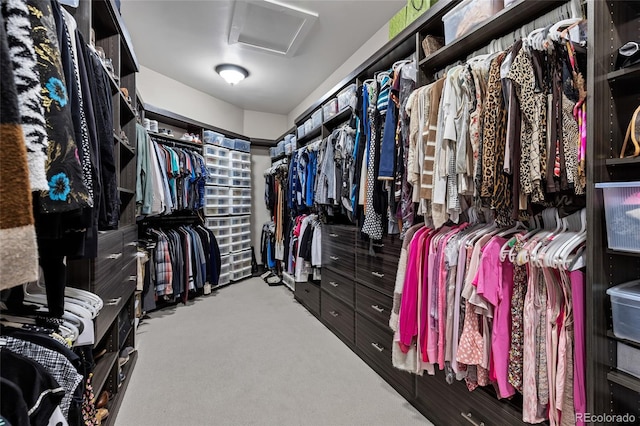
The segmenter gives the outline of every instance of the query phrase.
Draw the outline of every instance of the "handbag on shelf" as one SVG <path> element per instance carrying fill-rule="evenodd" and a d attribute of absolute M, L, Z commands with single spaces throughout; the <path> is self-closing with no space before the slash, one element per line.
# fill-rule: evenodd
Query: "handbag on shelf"
<path fill-rule="evenodd" d="M 439 49 L 444 45 L 444 38 L 430 35 L 426 35 L 422 42 L 422 48 L 425 54 L 425 58 L 432 54 Z"/>
<path fill-rule="evenodd" d="M 636 157 L 640 155 L 640 106 L 638 106 L 634 112 L 628 125 L 625 137 L 621 151 L 620 158 L 632 157 Z M 630 141 L 633 146 L 633 153 L 627 154 L 627 146 Z"/>

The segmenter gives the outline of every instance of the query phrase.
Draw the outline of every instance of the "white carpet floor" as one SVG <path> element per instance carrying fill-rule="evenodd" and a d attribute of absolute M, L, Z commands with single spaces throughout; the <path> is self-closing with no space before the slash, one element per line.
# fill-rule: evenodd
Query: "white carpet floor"
<path fill-rule="evenodd" d="M 155 312 L 139 326 L 137 334 L 138 358 L 122 405 L 116 419 L 116 426 L 156 426 L 255 425 L 354 426 L 427 425 L 431 424 L 367 365 L 303 307 L 293 300 L 293 294 L 284 287 L 269 287 L 259 278 L 252 278 L 221 289 L 216 294 L 200 298 L 186 305 Z"/>

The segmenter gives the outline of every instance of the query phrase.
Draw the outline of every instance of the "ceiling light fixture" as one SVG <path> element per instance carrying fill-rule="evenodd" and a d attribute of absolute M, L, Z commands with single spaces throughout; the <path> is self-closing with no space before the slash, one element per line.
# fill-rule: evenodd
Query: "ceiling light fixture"
<path fill-rule="evenodd" d="M 220 64 L 215 67 L 215 71 L 230 85 L 235 85 L 247 77 L 249 74 L 248 70 L 240 66 L 232 64 Z"/>

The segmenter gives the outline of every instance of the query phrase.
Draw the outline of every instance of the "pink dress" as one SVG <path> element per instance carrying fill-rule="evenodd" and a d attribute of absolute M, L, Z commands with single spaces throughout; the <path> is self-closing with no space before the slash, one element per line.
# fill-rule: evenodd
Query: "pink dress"
<path fill-rule="evenodd" d="M 496 235 L 483 249 L 481 262 L 476 279 L 478 293 L 487 299 L 494 307 L 494 314 L 491 335 L 491 362 L 490 378 L 497 382 L 500 398 L 509 398 L 515 394 L 515 388 L 509 383 L 508 376 L 509 352 L 511 340 L 511 298 L 513 290 L 513 264 L 508 261 L 504 263 L 500 261 L 500 250 L 507 240 Z"/>

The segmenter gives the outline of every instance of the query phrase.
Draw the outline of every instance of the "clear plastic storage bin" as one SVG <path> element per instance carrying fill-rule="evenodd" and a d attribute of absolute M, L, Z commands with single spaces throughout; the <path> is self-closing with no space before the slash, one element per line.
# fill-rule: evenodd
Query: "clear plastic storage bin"
<path fill-rule="evenodd" d="M 338 111 L 341 111 L 348 107 L 355 108 L 357 100 L 356 91 L 357 87 L 355 83 L 352 83 L 340 92 L 338 93 L 337 97 Z"/>
<path fill-rule="evenodd" d="M 231 281 L 238 281 L 240 280 L 251 276 L 251 267 L 249 266 L 237 271 L 232 272 L 231 275 Z"/>
<path fill-rule="evenodd" d="M 218 206 L 223 207 L 229 207 L 231 204 L 231 198 L 227 195 L 225 196 L 211 197 L 205 198 L 205 203 L 206 207 L 214 207 Z"/>
<path fill-rule="evenodd" d="M 231 222 L 231 226 L 235 227 L 238 226 L 246 226 L 250 225 L 250 216 L 238 216 L 234 217 L 229 218 Z"/>
<path fill-rule="evenodd" d="M 323 122 L 323 114 L 322 109 L 319 109 L 313 113 L 311 117 L 312 124 L 312 128 L 315 129 L 321 126 Z"/>
<path fill-rule="evenodd" d="M 250 160 L 251 162 L 250 154 L 246 153 L 247 152 L 232 151 L 230 157 L 233 163 L 239 162 L 243 164 L 244 165 L 249 165 L 250 167 Z"/>
<path fill-rule="evenodd" d="M 231 222 L 230 218 L 206 217 L 206 227 L 214 231 L 214 234 L 217 236 L 216 230 L 226 230 L 227 235 L 230 231 Z"/>
<path fill-rule="evenodd" d="M 222 146 L 226 147 L 227 148 L 234 149 L 235 145 L 235 139 L 225 138 L 222 140 Z"/>
<path fill-rule="evenodd" d="M 251 213 L 251 205 L 249 204 L 245 204 L 241 205 L 233 205 L 231 208 L 231 214 L 235 215 L 242 214 L 247 214 Z"/>
<path fill-rule="evenodd" d="M 304 124 L 301 124 L 303 125 L 297 127 L 297 137 L 300 138 L 304 137 L 306 134 L 306 129 Z"/>
<path fill-rule="evenodd" d="M 231 188 L 231 194 L 232 198 L 249 198 L 250 200 L 251 194 L 251 189 L 247 188 Z"/>
<path fill-rule="evenodd" d="M 222 240 L 225 238 L 229 239 L 227 238 L 229 237 L 222 237 L 219 239 L 217 237 L 219 248 L 219 249 L 221 256 L 226 255 L 227 255 L 230 253 L 230 249 L 231 245 L 230 243 L 223 244 L 218 240 Z M 224 240 L 227 241 L 229 240 Z"/>
<path fill-rule="evenodd" d="M 225 255 L 227 256 L 221 256 L 221 268 L 220 273 L 223 274 L 227 274 L 230 272 L 231 262 L 230 255 Z"/>
<path fill-rule="evenodd" d="M 634 376 L 640 378 L 640 349 L 627 345 L 621 342 L 617 342 L 617 361 L 616 368 L 621 371 L 625 372 Z"/>
<path fill-rule="evenodd" d="M 304 124 L 305 126 L 305 134 L 307 135 L 312 132 L 313 128 L 313 126 L 312 119 L 310 118 L 306 120 Z"/>
<path fill-rule="evenodd" d="M 205 155 L 205 157 L 209 157 L 228 158 L 229 156 L 230 151 L 226 148 L 220 146 L 212 145 L 205 145 L 204 149 Z"/>
<path fill-rule="evenodd" d="M 338 102 L 337 98 L 333 98 L 324 104 L 322 108 L 323 116 L 325 121 L 331 118 L 337 114 L 339 110 L 338 107 Z"/>
<path fill-rule="evenodd" d="M 228 205 L 222 206 L 217 205 L 219 206 L 206 206 L 204 207 L 205 215 L 208 216 L 219 216 L 228 215 L 230 211 L 230 209 Z"/>
<path fill-rule="evenodd" d="M 250 178 L 245 178 L 239 177 L 241 178 L 232 178 L 231 181 L 231 186 L 246 187 L 251 187 Z"/>
<path fill-rule="evenodd" d="M 207 169 L 209 173 L 210 176 L 215 177 L 228 177 L 229 175 L 229 168 L 227 167 L 215 166 L 211 165 L 207 165 Z"/>
<path fill-rule="evenodd" d="M 210 175 L 207 180 L 207 184 L 222 186 L 229 186 L 230 181 L 228 176 L 214 175 Z"/>
<path fill-rule="evenodd" d="M 205 159 L 206 165 L 215 166 L 213 167 L 229 168 L 230 164 L 230 161 L 228 157 L 227 157 L 206 156 Z"/>
<path fill-rule="evenodd" d="M 613 333 L 619 338 L 631 340 L 640 344 L 640 327 L 637 325 L 640 324 L 640 279 L 622 284 L 616 286 L 608 289 L 607 293 L 611 298 L 613 325 Z"/>
<path fill-rule="evenodd" d="M 504 0 L 465 0 L 443 16 L 442 20 L 444 24 L 445 40 L 445 44 L 449 44 L 458 38 L 461 37 L 475 29 L 478 25 L 485 21 L 503 9 L 504 5 Z"/>
<path fill-rule="evenodd" d="M 203 138 L 205 143 L 209 144 L 222 145 L 222 143 L 224 139 L 224 135 L 221 134 L 210 130 L 205 130 L 203 133 Z"/>
<path fill-rule="evenodd" d="M 640 253 L 640 182 L 615 182 L 613 183 L 600 183 L 596 184 L 596 188 L 602 188 L 604 197 L 606 226 L 607 230 L 608 246 L 612 249 L 634 252 Z"/>
<path fill-rule="evenodd" d="M 230 283 L 230 273 L 228 272 L 226 273 L 221 273 L 219 277 L 218 286 L 225 285 Z"/>
<path fill-rule="evenodd" d="M 245 152 L 250 152 L 250 142 L 245 140 L 237 139 L 235 139 L 234 144 L 234 149 Z"/>

